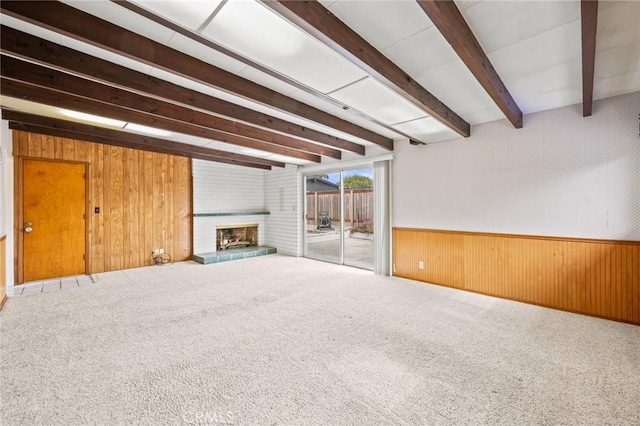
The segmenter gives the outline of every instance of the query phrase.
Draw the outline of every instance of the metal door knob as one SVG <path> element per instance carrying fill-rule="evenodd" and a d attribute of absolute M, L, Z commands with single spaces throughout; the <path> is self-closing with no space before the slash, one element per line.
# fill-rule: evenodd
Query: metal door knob
<path fill-rule="evenodd" d="M 27 222 L 25 225 L 24 230 L 27 233 L 29 233 L 33 231 L 32 224 L 31 222 Z"/>

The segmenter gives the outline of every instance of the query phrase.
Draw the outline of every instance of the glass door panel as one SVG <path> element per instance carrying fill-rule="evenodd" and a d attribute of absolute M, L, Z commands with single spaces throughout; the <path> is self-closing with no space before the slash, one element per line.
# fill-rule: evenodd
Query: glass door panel
<path fill-rule="evenodd" d="M 342 208 L 340 184 L 341 178 L 341 172 L 306 177 L 306 183 L 305 204 L 306 208 L 305 255 L 310 258 L 342 264 L 341 216 Z"/>
<path fill-rule="evenodd" d="M 372 270 L 374 266 L 374 253 L 373 212 L 374 208 L 373 187 L 373 167 L 362 168 L 343 171 L 344 202 L 344 222 L 345 226 L 344 239 L 344 249 L 343 264 Z"/>

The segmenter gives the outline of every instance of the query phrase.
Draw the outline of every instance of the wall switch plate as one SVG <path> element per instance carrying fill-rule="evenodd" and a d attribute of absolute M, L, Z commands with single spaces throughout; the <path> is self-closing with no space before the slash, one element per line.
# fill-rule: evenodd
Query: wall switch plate
<path fill-rule="evenodd" d="M 423 261 L 419 261 L 418 264 L 419 269 L 424 269 L 424 263 Z"/>

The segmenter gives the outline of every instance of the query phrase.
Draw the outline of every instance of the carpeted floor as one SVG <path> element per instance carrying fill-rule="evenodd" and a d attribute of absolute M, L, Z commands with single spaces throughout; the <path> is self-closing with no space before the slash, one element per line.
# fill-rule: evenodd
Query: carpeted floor
<path fill-rule="evenodd" d="M 275 255 L 205 266 L 189 262 L 101 274 L 98 283 L 79 288 L 10 299 L 0 314 L 1 406 L 3 425 L 47 425 L 314 424 L 331 425 L 350 424 L 629 425 L 640 425 L 640 327 L 575 315 L 395 278 L 377 277 L 366 271 L 302 259 Z"/>

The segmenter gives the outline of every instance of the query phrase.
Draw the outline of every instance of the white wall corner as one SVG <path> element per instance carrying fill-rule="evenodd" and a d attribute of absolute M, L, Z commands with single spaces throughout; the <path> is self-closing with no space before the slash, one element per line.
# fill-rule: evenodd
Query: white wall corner
<path fill-rule="evenodd" d="M 13 233 L 14 221 L 13 207 L 14 203 L 14 163 L 12 153 L 12 133 L 6 120 L 1 120 L 0 125 L 0 227 L 0 235 L 6 235 L 5 245 L 6 249 L 5 258 L 7 287 L 14 286 L 14 237 Z"/>
<path fill-rule="evenodd" d="M 266 237 L 265 244 L 276 247 L 279 253 L 294 256 L 301 256 L 301 228 L 301 175 L 297 166 L 288 165 L 284 168 L 278 168 L 265 172 L 265 203 L 270 215 L 265 217 L 266 225 Z"/>

